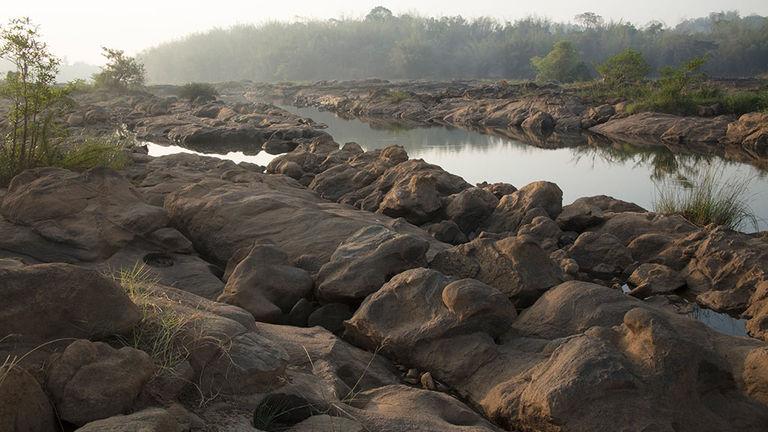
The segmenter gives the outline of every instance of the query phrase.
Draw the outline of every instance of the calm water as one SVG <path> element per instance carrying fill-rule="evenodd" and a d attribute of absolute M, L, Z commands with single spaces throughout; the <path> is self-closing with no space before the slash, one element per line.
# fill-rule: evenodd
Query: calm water
<path fill-rule="evenodd" d="M 693 179 L 710 169 L 718 170 L 723 181 L 747 177 L 752 179 L 749 192 L 751 207 L 760 219 L 759 230 L 768 229 L 768 173 L 746 164 L 728 162 L 716 157 L 707 157 L 699 155 L 675 155 L 664 147 L 650 148 L 638 148 L 626 145 L 605 147 L 587 146 L 553 149 L 542 149 L 508 138 L 484 134 L 468 130 L 437 127 L 408 129 L 395 127 L 375 128 L 359 120 L 347 120 L 317 109 L 282 106 L 287 110 L 327 125 L 327 130 L 338 143 L 357 142 L 367 150 L 398 144 L 406 148 L 411 158 L 420 158 L 461 176 L 470 183 L 487 182 L 507 182 L 519 187 L 538 180 L 545 180 L 557 183 L 563 191 L 565 205 L 582 196 L 604 194 L 635 203 L 652 210 L 658 184 L 673 184 L 682 179 Z M 213 156 L 265 165 L 274 157 L 262 152 L 255 156 L 234 152 Z M 192 151 L 173 146 L 150 145 L 150 155 L 156 155 Z M 753 227 L 742 227 L 747 231 L 752 231 Z"/>

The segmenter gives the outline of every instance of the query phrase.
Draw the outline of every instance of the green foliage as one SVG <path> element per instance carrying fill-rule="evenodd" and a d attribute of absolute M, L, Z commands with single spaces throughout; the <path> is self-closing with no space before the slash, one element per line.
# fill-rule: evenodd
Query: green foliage
<path fill-rule="evenodd" d="M 219 93 L 213 85 L 206 83 L 200 83 L 194 82 L 183 85 L 179 90 L 179 97 L 192 101 L 208 102 L 214 100 L 218 97 Z"/>
<path fill-rule="evenodd" d="M 651 72 L 651 67 L 640 52 L 633 49 L 627 49 L 613 56 L 597 67 L 597 70 L 607 85 L 612 88 L 620 88 L 638 84 L 641 81 Z"/>
<path fill-rule="evenodd" d="M 63 134 L 55 122 L 68 101 L 66 97 L 67 89 L 54 86 L 60 61 L 50 53 L 46 44 L 41 42 L 38 27 L 32 24 L 29 18 L 11 19 L 8 24 L 0 30 L 0 57 L 14 65 L 15 71 L 9 72 L 0 89 L 0 96 L 10 101 L 9 108 L 3 127 L 2 141 L 0 145 L 0 185 L 6 184 L 14 176 L 25 169 L 48 164 L 55 154 Z"/>
<path fill-rule="evenodd" d="M 768 18 L 730 14 L 687 21 L 676 27 L 670 27 L 658 22 L 639 27 L 627 22 L 604 21 L 594 14 L 579 16 L 579 26 L 532 17 L 506 22 L 485 18 L 468 19 L 460 16 L 433 18 L 408 14 L 394 15 L 383 10 L 373 10 L 366 19 L 302 20 L 298 22 L 270 22 L 258 25 L 239 25 L 226 29 L 215 29 L 156 46 L 140 54 L 151 82 L 181 84 L 192 81 L 219 82 L 235 80 L 274 81 L 312 81 L 321 79 L 388 78 L 482 78 L 532 79 L 537 71 L 531 66 L 531 57 L 544 57 L 558 40 L 569 40 L 587 65 L 596 65 L 629 48 L 642 53 L 653 70 L 708 54 L 712 58 L 705 71 L 712 76 L 754 76 L 768 72 Z"/>
<path fill-rule="evenodd" d="M 561 41 L 556 43 L 551 51 L 544 57 L 534 57 L 530 61 L 538 72 L 536 76 L 537 80 L 546 81 L 557 81 L 566 83 L 578 81 L 584 81 L 590 78 L 589 68 L 580 59 L 578 53 L 571 42 L 565 41 Z"/>
<path fill-rule="evenodd" d="M 696 100 L 712 99 L 715 95 L 716 90 L 706 86 L 705 82 L 706 76 L 700 71 L 708 59 L 702 57 L 697 57 L 687 61 L 679 67 L 666 67 L 661 70 L 661 78 L 654 84 L 646 97 L 636 104 L 630 107 L 630 112 L 641 111 L 656 111 L 684 115 L 696 114 L 698 105 Z"/>
<path fill-rule="evenodd" d="M 768 90 L 764 90 L 760 91 L 737 91 L 726 94 L 723 98 L 723 102 L 724 110 L 726 113 L 739 115 L 751 112 L 762 111 L 768 110 Z"/>
<path fill-rule="evenodd" d="M 681 215 L 696 225 L 703 226 L 710 224 L 720 225 L 735 229 L 751 227 L 757 229 L 757 219 L 748 204 L 749 198 L 747 194 L 751 182 L 751 178 L 743 178 L 719 184 L 718 179 L 722 178 L 722 169 L 710 169 L 692 181 L 684 181 L 673 184 L 665 183 L 657 186 L 657 196 L 654 206 L 656 212 L 664 214 L 677 214 Z"/>
<path fill-rule="evenodd" d="M 145 84 L 145 72 L 144 65 L 134 58 L 127 57 L 122 50 L 113 49 L 102 47 L 103 55 L 108 61 L 101 71 L 93 76 L 95 87 L 117 90 L 126 90 L 140 88 Z"/>
<path fill-rule="evenodd" d="M 75 145 L 66 151 L 62 152 L 60 156 L 51 162 L 52 165 L 76 171 L 80 171 L 96 167 L 102 167 L 116 169 L 122 169 L 126 167 L 129 161 L 124 144 L 118 137 L 108 138 L 101 138 L 86 138 L 82 143 Z"/>
<path fill-rule="evenodd" d="M 388 97 L 391 102 L 395 103 L 399 103 L 404 101 L 410 98 L 412 96 L 407 92 L 399 90 L 390 90 L 389 93 Z"/>

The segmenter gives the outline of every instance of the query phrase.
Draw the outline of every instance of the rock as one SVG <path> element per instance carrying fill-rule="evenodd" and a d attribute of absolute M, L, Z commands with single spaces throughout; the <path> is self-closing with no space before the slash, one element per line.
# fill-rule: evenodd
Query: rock
<path fill-rule="evenodd" d="M 62 420 L 78 425 L 128 412 L 155 371 L 155 367 L 150 357 L 144 352 L 127 347 L 117 350 L 101 342 L 94 343 L 84 340 L 78 340 L 69 345 L 60 356 L 55 354 L 48 369 L 47 388 L 51 392 L 58 415 Z"/>
<path fill-rule="evenodd" d="M 542 249 L 538 241 L 532 237 L 520 236 L 496 240 L 489 238 L 480 238 L 440 253 L 433 260 L 430 266 L 446 274 L 462 278 L 472 278 L 477 279 L 497 289 L 513 301 L 517 307 L 525 307 L 533 303 L 542 293 L 561 282 L 563 277 L 559 266 L 549 258 L 548 253 Z"/>
<path fill-rule="evenodd" d="M 356 232 L 339 245 L 331 257 L 330 261 L 321 268 L 317 278 L 318 287 L 317 292 L 319 299 L 330 302 L 344 302 L 357 303 L 380 288 L 389 278 L 405 270 L 426 265 L 426 254 L 430 246 L 426 241 L 410 235 L 399 234 L 380 225 L 371 225 Z"/>
<path fill-rule="evenodd" d="M 189 289 L 213 297 L 220 292 L 223 284 L 211 272 L 207 263 L 195 255 L 184 255 L 191 252 L 188 240 L 168 226 L 169 220 L 167 213 L 163 208 L 145 203 L 141 195 L 121 174 L 108 169 L 96 168 L 81 173 L 55 168 L 42 168 L 27 171 L 15 177 L 0 206 L 0 248 L 42 262 L 66 262 L 116 272 L 142 263 L 151 264 L 149 257 L 159 254 L 171 258 L 165 265 L 153 267 L 153 273 L 162 283 Z"/>
<path fill-rule="evenodd" d="M 717 143 L 726 137 L 726 130 L 732 118 L 725 116 L 713 118 L 691 117 L 679 117 L 674 115 L 646 112 L 610 120 L 591 128 L 589 130 L 612 139 L 637 144 L 648 144 L 663 141 L 673 144 L 696 143 Z"/>
<path fill-rule="evenodd" d="M 314 256 L 319 265 L 326 264 L 340 243 L 362 228 L 374 225 L 386 226 L 401 234 L 410 234 L 428 241 L 434 250 L 429 256 L 446 246 L 415 227 L 383 216 L 362 212 L 340 204 L 329 203 L 293 181 L 282 176 L 274 176 L 242 171 L 234 165 L 226 170 L 238 169 L 227 180 L 199 177 L 197 173 L 188 173 L 189 180 L 179 181 L 176 191 L 166 195 L 165 203 L 174 225 L 182 228 L 182 232 L 190 238 L 198 251 L 218 264 L 223 265 L 241 248 L 257 243 L 271 242 L 284 251 L 292 262 L 303 256 Z M 178 172 L 187 168 L 158 167 L 158 173 L 152 175 L 153 180 L 162 173 Z M 180 158 L 185 164 L 195 164 L 194 159 Z"/>
<path fill-rule="evenodd" d="M 167 410 L 160 408 L 152 408 L 128 415 L 119 415 L 89 423 L 77 430 L 77 432 L 134 432 L 138 431 L 145 432 L 182 432 L 181 428 L 173 416 Z"/>
<path fill-rule="evenodd" d="M 768 114 L 755 112 L 742 115 L 737 121 L 728 124 L 725 140 L 729 143 L 739 145 L 755 157 L 768 157 L 768 125 Z"/>
<path fill-rule="evenodd" d="M 432 377 L 431 373 L 427 372 L 425 372 L 425 373 L 421 375 L 420 382 L 423 388 L 427 390 L 432 390 L 432 391 L 436 390 L 436 387 L 434 379 Z"/>
<path fill-rule="evenodd" d="M 140 315 L 138 310 L 125 293 L 115 282 L 94 271 L 66 264 L 42 264 L 20 267 L 0 268 L 0 295 L 6 304 L 14 306 L 0 309 L 0 328 L 5 335 L 12 334 L 20 335 L 27 341 L 34 342 L 65 338 L 101 338 L 126 333 L 139 322 Z"/>
<path fill-rule="evenodd" d="M 685 286 L 685 278 L 679 273 L 664 265 L 658 264 L 647 263 L 639 266 L 629 277 L 629 282 L 636 287 L 629 294 L 639 298 L 643 298 L 655 295 L 671 293 Z"/>
<path fill-rule="evenodd" d="M 528 212 L 537 208 L 543 209 L 548 217 L 556 219 L 562 210 L 562 192 L 558 186 L 553 183 L 545 182 L 534 182 L 511 194 L 502 197 L 498 205 L 482 227 L 485 231 L 498 233 L 505 232 L 516 232 Z"/>
<path fill-rule="evenodd" d="M 11 432 L 55 432 L 59 430 L 56 417 L 51 404 L 46 394 L 32 375 L 19 367 L 5 365 L 0 368 L 0 430 Z"/>
<path fill-rule="evenodd" d="M 761 397 L 765 374 L 755 373 L 763 343 L 745 338 L 731 337 L 716 333 L 695 320 L 665 311 L 606 287 L 582 282 L 566 282 L 546 292 L 536 303 L 507 325 L 501 323 L 483 328 L 458 326 L 444 320 L 446 315 L 438 311 L 446 297 L 439 294 L 440 276 L 425 270 L 410 270 L 395 278 L 381 290 L 368 298 L 348 323 L 348 336 L 368 346 L 383 346 L 382 352 L 402 362 L 431 373 L 481 409 L 492 420 L 509 430 L 567 430 L 580 431 L 609 430 L 618 423 L 630 426 L 632 430 L 673 430 L 673 425 L 683 431 L 716 430 L 760 430 L 768 424 L 768 412 L 763 404 L 752 396 Z M 750 391 L 738 385 L 745 364 L 749 364 Z M 489 298 L 487 293 L 473 292 L 470 305 L 485 297 L 487 303 L 499 304 Z M 595 408 L 602 414 L 594 416 Z"/>
<path fill-rule="evenodd" d="M 391 188 L 387 191 L 378 207 L 378 211 L 390 217 L 402 217 L 414 224 L 422 224 L 433 220 L 443 208 L 442 196 L 458 193 L 470 186 L 461 178 L 447 173 L 437 166 L 428 164 L 421 160 L 410 160 L 399 164 L 387 171 L 377 182 L 377 187 L 380 191 L 386 185 L 391 184 Z"/>
<path fill-rule="evenodd" d="M 604 195 L 599 196 L 585 197 L 575 200 L 572 204 L 564 206 L 561 213 L 557 218 L 557 222 L 563 231 L 574 231 L 580 233 L 588 229 L 599 225 L 605 220 L 604 213 L 611 212 L 615 213 L 628 212 L 646 213 L 646 210 L 634 204 L 626 202 Z"/>
<path fill-rule="evenodd" d="M 343 417 L 332 417 L 326 414 L 321 414 L 310 417 L 288 429 L 287 432 L 305 432 L 309 431 L 316 432 L 365 432 L 366 428 L 356 420 L 350 419 Z"/>
<path fill-rule="evenodd" d="M 287 319 L 287 324 L 299 327 L 306 327 L 308 324 L 308 317 L 317 309 L 317 305 L 302 297 L 294 306 L 289 313 Z"/>
<path fill-rule="evenodd" d="M 590 107 L 581 121 L 581 128 L 588 129 L 596 125 L 604 123 L 610 119 L 611 117 L 615 115 L 616 111 L 613 105 L 606 104 L 595 107 Z"/>
<path fill-rule="evenodd" d="M 464 279 L 456 281 L 434 270 L 422 269 L 411 269 L 395 277 L 378 291 L 367 298 L 346 325 L 345 337 L 357 344 L 373 349 L 380 349 L 386 356 L 404 364 L 417 364 L 433 373 L 471 375 L 486 359 L 486 355 L 494 346 L 493 337 L 497 337 L 504 333 L 516 315 L 514 306 L 503 294 L 494 288 L 476 280 Z M 465 350 L 465 358 L 455 358 L 448 364 L 433 363 L 455 352 Z"/>
<path fill-rule="evenodd" d="M 475 231 L 486 218 L 491 215 L 498 204 L 499 200 L 490 192 L 477 187 L 467 189 L 447 198 L 446 214 L 448 218 L 456 223 L 465 234 L 469 234 Z"/>
<path fill-rule="evenodd" d="M 574 259 L 582 270 L 600 277 L 619 275 L 627 271 L 634 262 L 633 258 L 626 246 L 617 238 L 610 234 L 598 234 L 594 232 L 585 232 L 578 237 L 575 242 L 568 250 L 568 256 Z"/>
<path fill-rule="evenodd" d="M 528 130 L 541 134 L 550 132 L 554 129 L 557 122 L 551 115 L 545 112 L 537 112 L 532 115 L 522 122 L 521 127 Z"/>
<path fill-rule="evenodd" d="M 490 184 L 484 182 L 477 185 L 477 186 L 487 191 L 492 193 L 496 198 L 501 199 L 503 196 L 511 194 L 517 191 L 516 187 L 510 184 L 501 182 Z"/>
<path fill-rule="evenodd" d="M 530 222 L 521 226 L 518 230 L 518 236 L 525 236 L 536 239 L 544 250 L 551 251 L 558 249 L 562 232 L 557 223 L 546 216 L 537 216 Z"/>
<path fill-rule="evenodd" d="M 500 430 L 464 404 L 446 394 L 413 388 L 401 385 L 391 385 L 364 392 L 359 396 L 362 402 L 354 407 L 345 408 L 353 419 L 364 426 L 364 430 L 402 432 L 419 431 L 464 432 L 499 432 Z"/>
<path fill-rule="evenodd" d="M 423 229 L 433 235 L 439 241 L 454 245 L 465 243 L 469 240 L 467 237 L 455 222 L 448 220 L 422 226 Z"/>
<path fill-rule="evenodd" d="M 254 244 L 249 253 L 235 268 L 228 280 L 223 293 L 219 296 L 218 301 L 236 305 L 250 312 L 257 321 L 268 322 L 278 322 L 286 318 L 291 309 L 300 299 L 309 295 L 313 287 L 313 281 L 310 275 L 304 270 L 288 265 L 289 260 L 287 255 L 278 248 L 272 245 Z"/>
<path fill-rule="evenodd" d="M 353 315 L 348 305 L 336 303 L 331 303 L 322 306 L 311 313 L 308 319 L 307 324 L 309 327 L 320 326 L 334 333 L 339 332 L 344 326 L 344 321 L 348 319 Z"/>
<path fill-rule="evenodd" d="M 311 417 L 320 413 L 316 407 L 311 402 L 304 398 L 296 395 L 278 393 L 274 393 L 266 396 L 256 407 L 254 411 L 252 424 L 257 429 L 271 430 L 280 429 L 284 429 L 295 425 Z"/>

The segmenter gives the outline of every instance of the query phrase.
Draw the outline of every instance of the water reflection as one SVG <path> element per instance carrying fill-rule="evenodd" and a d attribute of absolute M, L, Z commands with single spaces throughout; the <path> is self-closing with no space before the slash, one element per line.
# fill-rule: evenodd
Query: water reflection
<path fill-rule="evenodd" d="M 753 179 L 748 192 L 753 210 L 760 218 L 759 229 L 768 229 L 768 179 L 765 171 L 749 164 L 729 161 L 712 154 L 710 149 L 688 146 L 675 150 L 685 152 L 678 155 L 665 146 L 635 146 L 587 136 L 554 134 L 546 139 L 521 135 L 519 131 L 494 131 L 490 134 L 462 129 L 439 127 L 399 127 L 390 122 L 376 122 L 371 125 L 355 119 L 342 119 L 330 112 L 320 111 L 315 108 L 302 108 L 283 106 L 287 110 L 327 125 L 327 131 L 340 143 L 355 141 L 367 149 L 381 148 L 394 144 L 402 144 L 413 158 L 422 158 L 464 178 L 471 183 L 504 181 L 519 186 L 538 180 L 546 180 L 556 182 L 564 190 L 564 201 L 568 203 L 582 196 L 604 194 L 636 203 L 651 210 L 656 194 L 656 184 L 670 180 L 685 183 L 711 169 L 722 173 L 722 181 L 745 177 Z"/>

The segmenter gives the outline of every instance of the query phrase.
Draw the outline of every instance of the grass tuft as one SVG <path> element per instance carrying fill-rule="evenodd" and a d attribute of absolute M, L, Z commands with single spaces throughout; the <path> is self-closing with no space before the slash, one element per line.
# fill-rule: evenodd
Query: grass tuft
<path fill-rule="evenodd" d="M 748 202 L 748 193 L 752 178 L 745 177 L 725 182 L 717 182 L 723 175 L 723 168 L 708 170 L 695 179 L 691 180 L 678 180 L 674 183 L 665 182 L 656 184 L 657 194 L 654 204 L 655 211 L 662 214 L 676 214 L 681 215 L 694 224 L 701 226 L 712 224 L 723 226 L 731 229 L 758 228 L 758 221 Z"/>

